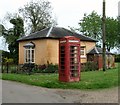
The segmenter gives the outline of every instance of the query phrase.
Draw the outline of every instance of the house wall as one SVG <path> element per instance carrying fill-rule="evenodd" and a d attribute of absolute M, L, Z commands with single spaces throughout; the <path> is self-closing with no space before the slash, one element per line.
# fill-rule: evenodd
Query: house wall
<path fill-rule="evenodd" d="M 96 62 L 98 63 L 98 68 L 99 70 L 102 69 L 103 65 L 102 54 L 98 54 L 100 55 L 95 55 L 95 59 L 97 59 L 93 61 Z"/>
<path fill-rule="evenodd" d="M 81 43 L 80 41 L 81 46 L 86 46 L 86 53 L 90 51 L 91 49 L 95 47 L 96 43 L 94 42 L 81 41 Z"/>
<path fill-rule="evenodd" d="M 102 54 L 93 54 L 89 55 L 91 54 L 87 55 L 88 57 L 88 59 L 86 60 L 91 61 L 95 61 L 93 62 L 98 63 L 98 68 L 99 70 L 103 68 L 103 61 L 102 57 L 103 59 Z M 113 55 L 109 54 L 111 55 L 106 55 L 106 67 L 109 68 L 114 68 L 115 66 L 114 55 Z M 94 58 L 92 59 L 89 58 Z"/>
<path fill-rule="evenodd" d="M 19 64 L 23 64 L 24 62 L 24 50 L 23 46 L 24 46 L 26 42 L 19 42 Z"/>
<path fill-rule="evenodd" d="M 115 56 L 110 54 L 111 55 L 107 55 L 106 58 L 106 64 L 107 68 L 110 68 L 115 67 Z"/>
<path fill-rule="evenodd" d="M 49 62 L 49 63 L 58 64 L 59 62 L 59 40 L 55 39 L 48 39 L 47 41 L 47 45 L 46 58 Z"/>
<path fill-rule="evenodd" d="M 41 39 L 43 40 L 37 40 L 31 41 L 33 40 L 19 42 L 19 64 L 24 64 L 24 51 L 25 51 L 23 46 L 28 43 L 32 41 L 35 45 L 35 63 L 38 64 L 46 64 L 47 63 L 46 56 L 46 50 L 47 52 L 46 48 L 47 50 L 46 44 L 47 46 L 47 40 L 45 39 Z"/>
<path fill-rule="evenodd" d="M 40 40 L 35 40 L 23 41 L 19 42 L 19 64 L 24 64 L 24 48 L 23 46 L 28 43 L 32 41 L 35 45 L 35 63 L 39 65 L 47 64 L 49 61 L 49 63 L 58 64 L 59 60 L 59 40 L 57 39 L 38 39 Z M 95 42 L 93 42 L 81 41 L 80 44 L 81 46 L 85 46 L 86 53 L 90 50 L 95 46 Z M 83 63 L 87 62 L 87 56 L 83 58 L 81 58 L 81 63 Z"/>
<path fill-rule="evenodd" d="M 85 53 L 88 53 L 91 49 L 95 47 L 96 43 L 94 42 L 81 41 L 80 44 L 81 46 L 85 46 Z M 82 57 L 81 59 L 81 63 L 86 63 L 87 61 L 87 54 L 86 57 Z"/>

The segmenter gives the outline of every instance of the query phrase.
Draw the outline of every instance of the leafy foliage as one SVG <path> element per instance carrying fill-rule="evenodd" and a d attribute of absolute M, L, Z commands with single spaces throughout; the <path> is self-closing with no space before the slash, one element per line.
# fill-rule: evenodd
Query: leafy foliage
<path fill-rule="evenodd" d="M 120 54 L 116 55 L 115 56 L 115 62 L 120 62 Z"/>
<path fill-rule="evenodd" d="M 13 61 L 13 59 L 11 58 L 6 58 L 8 57 L 4 58 L 5 62 L 12 63 Z"/>
<path fill-rule="evenodd" d="M 32 71 L 32 72 L 37 73 L 54 73 L 58 72 L 58 65 L 49 64 L 47 65 L 36 65 L 36 66 Z"/>
<path fill-rule="evenodd" d="M 81 22 L 79 22 L 80 27 L 79 31 L 83 33 L 85 35 L 91 37 L 95 39 L 100 39 L 101 37 L 101 20 L 100 15 L 98 15 L 94 10 L 92 13 L 88 15 L 84 14 L 84 16 Z"/>
<path fill-rule="evenodd" d="M 113 47 L 117 46 L 118 42 L 117 39 L 118 41 L 118 20 L 113 18 L 107 17 L 106 20 L 106 46 L 108 51 L 110 51 L 110 49 L 115 48 Z"/>
<path fill-rule="evenodd" d="M 18 69 L 19 68 L 17 72 L 16 70 L 17 73 L 26 74 L 40 73 L 57 73 L 58 71 L 58 65 L 49 64 L 45 65 L 46 64 L 42 65 L 36 65 L 33 63 L 25 63 L 27 64 L 19 65 Z"/>
<path fill-rule="evenodd" d="M 24 34 L 24 25 L 23 20 L 19 17 L 15 19 L 11 19 L 10 22 L 10 23 L 14 24 L 12 25 L 14 26 L 12 31 L 9 31 L 9 34 L 8 39 L 11 39 L 11 42 L 8 42 L 9 46 L 8 47 L 10 51 L 11 56 L 14 60 L 15 63 L 19 62 L 18 61 L 18 44 L 17 39 Z"/>
<path fill-rule="evenodd" d="M 18 44 L 17 39 L 23 35 L 24 33 L 24 23 L 21 17 L 18 17 L 10 19 L 10 23 L 13 24 L 13 28 L 11 28 L 7 30 L 4 28 L 3 29 L 2 33 L 4 34 L 2 34 L 4 38 L 5 38 L 7 43 L 8 43 L 8 47 L 10 51 L 10 53 L 9 57 L 14 59 L 14 63 L 18 63 Z"/>
<path fill-rule="evenodd" d="M 6 31 L 5 27 L 1 24 L 0 25 L 0 37 L 4 35 L 6 35 Z"/>
<path fill-rule="evenodd" d="M 117 37 L 118 46 L 117 44 L 118 48 L 120 48 L 120 16 L 116 19 L 118 19 L 118 35 L 117 33 L 118 37 L 117 35 L 118 39 Z"/>
<path fill-rule="evenodd" d="M 22 18 L 20 17 L 16 17 L 18 18 L 14 18 L 10 20 L 10 23 L 14 25 L 14 35 L 20 37 L 18 36 L 22 36 L 24 33 L 24 23 Z"/>
<path fill-rule="evenodd" d="M 18 69 L 17 73 L 28 74 L 30 75 L 32 73 L 32 69 L 34 69 L 35 65 L 34 63 L 27 63 L 23 64 L 20 68 L 19 66 L 19 71 Z"/>
<path fill-rule="evenodd" d="M 97 70 L 98 72 L 98 66 L 97 62 L 88 61 L 88 62 L 81 65 L 81 71 L 93 71 Z"/>
<path fill-rule="evenodd" d="M 10 56 L 9 52 L 3 51 L 2 52 L 2 63 L 5 64 L 5 59 L 3 58 L 10 58 Z"/>
<path fill-rule="evenodd" d="M 84 16 L 81 22 L 79 22 L 80 28 L 78 29 L 77 30 L 81 32 L 85 35 L 98 40 L 101 42 L 102 40 L 102 17 L 99 15 L 94 11 L 92 13 L 88 15 L 84 14 Z M 119 19 L 110 18 L 112 17 L 107 17 L 106 20 L 106 47 L 108 51 L 109 51 L 114 48 L 116 47 L 120 47 L 120 33 L 119 29 L 120 30 L 118 25 L 120 25 L 120 21 L 117 20 Z"/>

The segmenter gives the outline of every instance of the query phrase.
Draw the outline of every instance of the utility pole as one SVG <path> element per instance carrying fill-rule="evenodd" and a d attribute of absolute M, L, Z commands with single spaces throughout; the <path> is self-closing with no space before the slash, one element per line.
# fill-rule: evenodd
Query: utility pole
<path fill-rule="evenodd" d="M 103 11 L 102 24 L 102 33 L 103 37 L 102 35 L 103 45 L 103 71 L 107 70 L 106 69 L 106 48 L 105 47 L 106 39 L 105 35 L 106 37 L 105 32 L 105 22 L 106 18 L 105 13 L 105 3 L 106 5 L 105 0 L 103 0 Z"/>

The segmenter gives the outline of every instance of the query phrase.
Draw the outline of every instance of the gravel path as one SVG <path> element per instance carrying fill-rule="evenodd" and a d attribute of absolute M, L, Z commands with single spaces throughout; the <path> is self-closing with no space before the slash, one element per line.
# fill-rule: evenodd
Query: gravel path
<path fill-rule="evenodd" d="M 3 103 L 118 103 L 118 88 L 113 88 L 100 90 L 90 91 L 77 90 L 65 89 L 51 89 L 39 87 L 33 86 L 28 85 L 20 83 L 8 81 L 4 81 L 3 79 L 2 84 L 2 99 Z"/>

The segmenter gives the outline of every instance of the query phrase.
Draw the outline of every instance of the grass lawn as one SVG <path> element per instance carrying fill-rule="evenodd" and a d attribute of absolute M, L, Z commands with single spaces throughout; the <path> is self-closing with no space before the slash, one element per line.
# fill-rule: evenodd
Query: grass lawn
<path fill-rule="evenodd" d="M 102 89 L 107 88 L 114 87 L 118 86 L 118 67 L 114 68 L 116 69 L 110 69 L 105 72 L 101 71 L 93 71 L 85 72 L 81 72 L 81 81 L 77 82 L 67 83 L 59 82 L 58 78 L 58 74 L 37 74 L 31 75 L 29 76 L 30 75 L 16 74 L 2 74 L 2 79 L 5 80 L 9 80 L 16 81 L 32 85 L 45 87 L 50 88 L 55 88 L 72 89 Z"/>

